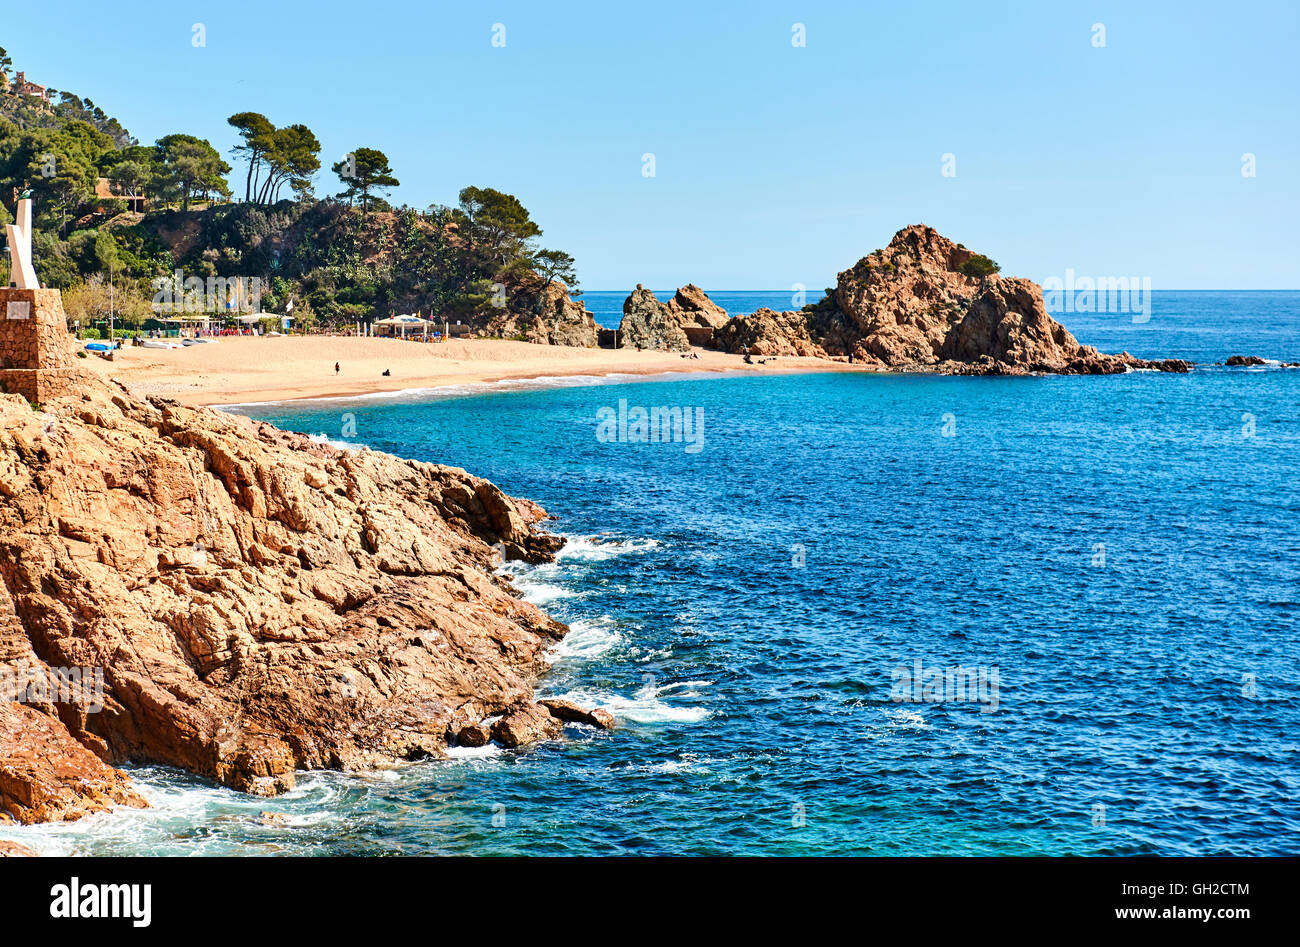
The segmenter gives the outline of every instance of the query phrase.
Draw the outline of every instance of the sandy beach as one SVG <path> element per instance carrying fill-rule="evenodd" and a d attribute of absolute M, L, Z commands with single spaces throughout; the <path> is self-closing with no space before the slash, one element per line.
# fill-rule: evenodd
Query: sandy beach
<path fill-rule="evenodd" d="M 164 395 L 189 405 L 212 405 L 361 395 L 410 389 L 560 376 L 647 375 L 675 372 L 723 372 L 784 373 L 849 369 L 846 364 L 813 358 L 783 357 L 747 366 L 739 355 L 697 349 L 698 359 L 684 358 L 678 353 L 545 346 L 509 340 L 473 339 L 434 344 L 383 338 L 288 336 L 280 337 L 230 337 L 171 351 L 125 345 L 110 362 L 94 356 L 79 361 L 80 366 L 117 380 L 143 395 Z"/>

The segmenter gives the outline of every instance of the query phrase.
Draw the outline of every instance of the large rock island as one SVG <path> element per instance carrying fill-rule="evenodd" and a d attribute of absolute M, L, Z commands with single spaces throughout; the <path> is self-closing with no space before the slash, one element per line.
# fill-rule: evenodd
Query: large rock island
<path fill-rule="evenodd" d="M 892 370 L 964 374 L 1109 374 L 1139 369 L 1186 372 L 1188 364 L 1180 360 L 1146 361 L 1127 354 L 1107 355 L 1078 342 L 1070 332 L 1047 313 L 1040 286 L 1026 279 L 1000 277 L 992 261 L 946 238 L 929 226 L 913 225 L 897 232 L 885 249 L 878 249 L 838 275 L 837 283 L 822 300 L 796 311 L 764 310 L 718 322 L 712 302 L 695 286 L 684 287 L 672 303 L 662 304 L 639 288 L 625 305 L 625 312 L 654 312 L 656 320 L 638 319 L 638 326 L 668 326 L 658 343 L 642 328 L 637 341 L 646 347 L 680 347 L 681 325 L 697 312 L 709 312 L 698 324 L 712 327 L 706 339 L 698 328 L 691 342 L 758 356 L 796 356 L 851 359 L 858 364 Z"/>
<path fill-rule="evenodd" d="M 535 703 L 531 684 L 545 666 L 543 655 L 568 629 L 520 599 L 494 569 L 502 559 L 548 560 L 563 542 L 538 528 L 545 512 L 460 469 L 404 460 L 367 450 L 342 451 L 249 419 L 133 395 L 119 386 L 86 378 L 78 391 L 38 408 L 17 394 L 0 397 L 0 666 L 11 693 L 0 694 L 0 817 L 26 822 L 73 818 L 117 804 L 144 805 L 115 764 L 126 761 L 171 764 L 240 790 L 269 795 L 291 788 L 299 768 L 351 769 L 442 754 L 451 743 L 520 745 L 559 733 L 562 719 L 609 725 L 607 713 Z M 70 672 L 102 680 L 102 694 L 57 686 Z"/>

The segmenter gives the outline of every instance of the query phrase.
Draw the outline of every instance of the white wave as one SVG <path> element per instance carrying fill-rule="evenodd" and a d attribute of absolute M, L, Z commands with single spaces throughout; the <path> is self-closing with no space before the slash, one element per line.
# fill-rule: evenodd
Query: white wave
<path fill-rule="evenodd" d="M 500 756 L 503 751 L 500 746 L 490 743 L 481 747 L 474 747 L 454 746 L 446 748 L 446 753 L 449 761 L 469 761 L 494 758 Z"/>
<path fill-rule="evenodd" d="M 323 433 L 307 435 L 313 443 L 324 444 L 339 450 L 354 451 L 366 449 L 366 445 L 362 444 L 332 439 Z"/>
<path fill-rule="evenodd" d="M 662 686 L 657 690 L 661 694 L 681 689 L 686 689 L 693 694 L 700 688 L 710 686 L 715 682 L 711 681 L 687 681 L 674 683 Z"/>
<path fill-rule="evenodd" d="M 578 597 L 579 593 L 571 589 L 543 582 L 531 582 L 516 578 L 515 583 L 519 589 L 524 600 L 536 605 L 540 605 L 566 598 Z"/>
<path fill-rule="evenodd" d="M 556 560 L 603 561 L 625 554 L 643 552 L 661 547 L 659 541 L 651 539 L 612 540 L 596 536 L 586 537 L 566 537 L 566 544 L 556 555 Z"/>
<path fill-rule="evenodd" d="M 621 642 L 622 638 L 611 617 L 606 615 L 593 619 L 582 619 L 571 623 L 569 633 L 550 652 L 551 656 L 557 659 L 587 660 L 605 653 Z"/>
<path fill-rule="evenodd" d="M 668 760 L 657 763 L 644 765 L 641 769 L 645 772 L 673 774 L 683 772 L 698 772 L 707 773 L 708 769 L 702 765 L 711 762 L 708 758 L 700 758 L 697 754 L 689 753 L 683 753 L 680 758 Z"/>
<path fill-rule="evenodd" d="M 889 727 L 900 729 L 924 729 L 927 725 L 923 716 L 918 711 L 902 709 L 891 709 L 883 711 Z"/>
<path fill-rule="evenodd" d="M 662 701 L 659 696 L 666 688 L 648 684 L 629 697 L 609 692 L 572 691 L 559 696 L 584 706 L 596 706 L 609 710 L 620 722 L 650 725 L 664 723 L 697 723 L 709 717 L 712 713 L 707 708 L 674 706 Z"/>

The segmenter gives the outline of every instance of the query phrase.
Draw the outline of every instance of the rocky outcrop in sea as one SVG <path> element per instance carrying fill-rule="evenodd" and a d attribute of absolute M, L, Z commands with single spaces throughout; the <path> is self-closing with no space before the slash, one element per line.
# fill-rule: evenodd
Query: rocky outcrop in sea
<path fill-rule="evenodd" d="M 78 393 L 36 409 L 18 395 L 0 396 L 0 680 L 0 821 L 63 820 L 119 805 L 145 805 L 116 764 L 127 761 L 173 765 L 239 790 L 272 796 L 293 786 L 298 769 L 353 770 L 443 754 L 454 743 L 518 746 L 557 735 L 565 719 L 609 726 L 607 713 L 534 700 L 532 683 L 545 666 L 543 655 L 568 629 L 520 598 L 495 568 L 502 559 L 546 562 L 564 542 L 542 530 L 544 510 L 462 470 L 361 450 L 344 450 L 237 416 L 134 396 L 121 386 L 87 378 Z"/>
<path fill-rule="evenodd" d="M 963 374 L 1026 374 L 1030 373 L 1111 374 L 1138 368 L 1180 372 L 1189 370 L 1183 360 L 1146 361 L 1124 353 L 1109 356 L 1079 342 L 1046 312 L 1041 287 L 1027 279 L 997 276 L 990 261 L 928 227 L 915 224 L 897 232 L 886 248 L 875 251 L 838 275 L 837 284 L 820 302 L 789 313 L 765 309 L 729 320 L 715 330 L 712 345 L 729 352 L 747 351 L 758 356 L 851 357 L 857 363 L 887 369 Z"/>

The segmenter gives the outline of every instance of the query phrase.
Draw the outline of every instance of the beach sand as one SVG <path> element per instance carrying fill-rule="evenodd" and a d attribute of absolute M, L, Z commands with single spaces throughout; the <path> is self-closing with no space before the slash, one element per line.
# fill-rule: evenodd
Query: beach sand
<path fill-rule="evenodd" d="M 780 357 L 763 364 L 745 365 L 741 356 L 698 349 L 699 359 L 687 359 L 676 353 L 547 346 L 508 340 L 476 339 L 429 343 L 380 338 L 310 336 L 231 337 L 175 350 L 156 350 L 125 345 L 110 363 L 92 355 L 78 365 L 117 380 L 141 395 L 161 394 L 189 405 L 214 405 L 360 395 L 409 389 L 563 376 L 650 375 L 671 372 L 728 372 L 783 373 L 849 369 L 844 363 L 812 358 Z"/>

